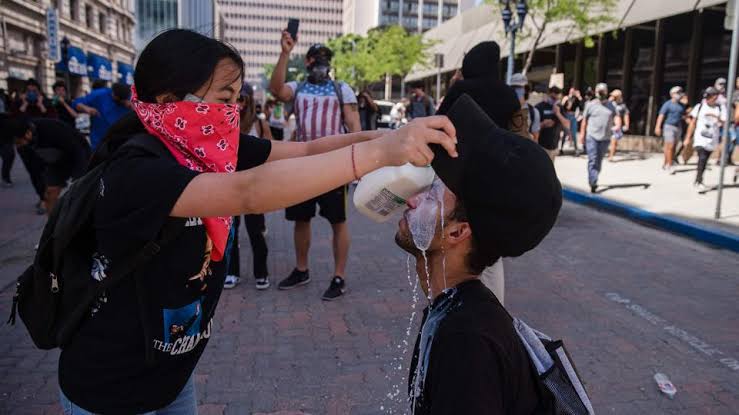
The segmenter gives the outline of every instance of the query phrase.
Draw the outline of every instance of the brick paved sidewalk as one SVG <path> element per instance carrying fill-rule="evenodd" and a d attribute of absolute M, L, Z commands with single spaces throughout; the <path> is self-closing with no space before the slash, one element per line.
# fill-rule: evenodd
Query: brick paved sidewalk
<path fill-rule="evenodd" d="M 739 357 L 736 294 L 739 256 L 715 249 L 580 206 L 566 204 L 553 234 L 535 251 L 506 263 L 509 309 L 536 327 L 565 340 L 586 382 L 598 413 L 631 414 L 733 414 L 739 407 L 739 372 L 730 365 Z M 405 406 L 386 397 L 399 389 L 402 393 L 409 355 L 402 355 L 412 307 L 404 254 L 393 245 L 394 224 L 374 225 L 351 209 L 350 220 L 353 242 L 349 264 L 348 296 L 330 303 L 319 301 L 331 275 L 329 228 L 324 221 L 316 221 L 311 258 L 312 284 L 288 292 L 256 291 L 248 274 L 240 286 L 224 293 L 217 314 L 213 337 L 195 373 L 201 414 L 299 413 L 320 414 L 354 414 L 405 413 Z M 57 414 L 56 363 L 57 353 L 36 351 L 20 327 L 0 326 L 0 414 Z M 268 215 L 270 256 L 269 262 L 273 285 L 292 268 L 291 229 L 280 212 Z M 679 390 L 675 399 L 669 400 L 657 392 L 652 377 L 658 369 L 670 376 Z M 0 317 L 8 310 L 12 292 L 8 288 L 0 293 Z M 251 270 L 250 256 L 244 248 L 242 270 Z M 1 267 L 0 272 L 7 279 L 8 267 Z M 415 337 L 417 320 L 410 332 Z"/>

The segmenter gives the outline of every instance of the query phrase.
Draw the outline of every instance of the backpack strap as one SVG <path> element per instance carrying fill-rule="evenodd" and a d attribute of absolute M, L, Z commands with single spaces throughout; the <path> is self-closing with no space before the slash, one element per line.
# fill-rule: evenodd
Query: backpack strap
<path fill-rule="evenodd" d="M 348 132 L 348 128 L 346 126 L 344 114 L 344 105 L 343 94 L 341 90 L 341 86 L 338 81 L 332 80 L 332 84 L 335 92 L 337 96 L 339 102 L 339 106 L 341 123 L 341 127 L 343 128 L 343 132 Z"/>

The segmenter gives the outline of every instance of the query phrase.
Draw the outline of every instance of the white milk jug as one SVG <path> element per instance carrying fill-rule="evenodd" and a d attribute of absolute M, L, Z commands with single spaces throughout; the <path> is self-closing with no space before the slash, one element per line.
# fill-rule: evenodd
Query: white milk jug
<path fill-rule="evenodd" d="M 356 207 L 361 213 L 377 222 L 385 222 L 396 212 L 404 210 L 408 199 L 428 189 L 434 181 L 435 173 L 431 167 L 416 167 L 409 163 L 401 166 L 384 167 L 366 175 L 361 179 L 354 193 L 353 200 Z"/>

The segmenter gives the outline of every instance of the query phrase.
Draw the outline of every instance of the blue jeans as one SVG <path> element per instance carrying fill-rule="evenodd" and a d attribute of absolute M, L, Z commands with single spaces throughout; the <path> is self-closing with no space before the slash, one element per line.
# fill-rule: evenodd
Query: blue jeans
<path fill-rule="evenodd" d="M 140 415 L 197 415 L 197 402 L 193 378 L 191 377 L 185 385 L 182 390 L 174 401 L 165 407 L 155 411 L 147 412 Z M 69 400 L 60 389 L 60 402 L 62 409 L 64 415 L 93 415 L 95 414 L 79 407 Z"/>
<path fill-rule="evenodd" d="M 587 168 L 588 170 L 588 180 L 591 187 L 597 185 L 599 172 L 600 172 L 603 158 L 609 149 L 610 140 L 605 140 L 599 141 L 587 135 L 586 140 L 586 150 L 588 158 Z"/>
<path fill-rule="evenodd" d="M 574 148 L 577 152 L 577 146 L 578 124 L 577 119 L 575 113 L 566 113 L 566 118 L 570 121 L 569 132 L 571 138 L 573 143 Z M 564 144 L 564 139 L 562 142 L 562 147 Z"/>

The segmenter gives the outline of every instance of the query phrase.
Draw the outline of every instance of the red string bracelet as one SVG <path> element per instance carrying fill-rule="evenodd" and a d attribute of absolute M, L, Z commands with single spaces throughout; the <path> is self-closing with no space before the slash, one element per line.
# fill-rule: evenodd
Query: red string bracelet
<path fill-rule="evenodd" d="M 355 180 L 359 180 L 359 176 L 357 173 L 355 159 L 355 147 L 353 143 L 351 146 L 351 153 L 352 169 L 354 176 Z"/>

